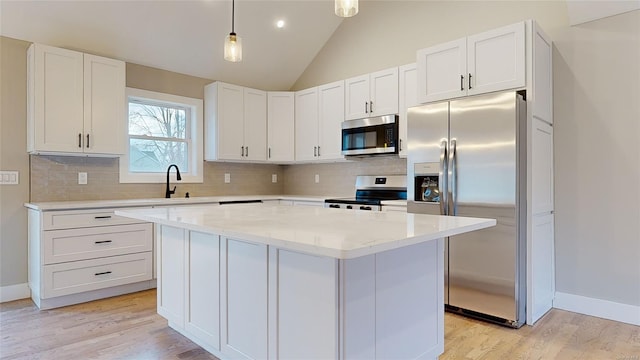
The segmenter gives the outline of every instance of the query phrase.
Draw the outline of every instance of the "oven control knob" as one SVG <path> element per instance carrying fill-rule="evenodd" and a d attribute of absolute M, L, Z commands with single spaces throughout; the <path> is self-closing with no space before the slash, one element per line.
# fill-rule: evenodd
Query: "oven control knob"
<path fill-rule="evenodd" d="M 360 210 L 371 210 L 373 209 L 369 206 L 360 206 Z"/>
<path fill-rule="evenodd" d="M 347 204 L 346 209 L 352 209 L 354 208 L 350 205 L 348 205 Z"/>

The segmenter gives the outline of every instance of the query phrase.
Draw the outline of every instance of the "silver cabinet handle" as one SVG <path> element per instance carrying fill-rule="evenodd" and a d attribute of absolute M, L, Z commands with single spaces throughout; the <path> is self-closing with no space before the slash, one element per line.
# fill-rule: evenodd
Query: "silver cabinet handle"
<path fill-rule="evenodd" d="M 448 210 L 446 206 L 448 199 L 448 188 L 447 184 L 448 166 L 448 160 L 447 141 L 443 139 L 440 146 L 440 158 L 439 181 L 440 203 L 440 215 L 448 215 Z"/>
<path fill-rule="evenodd" d="M 365 101 L 365 113 L 368 113 L 368 107 L 367 109 L 368 104 L 369 103 Z"/>
<path fill-rule="evenodd" d="M 369 103 L 369 109 L 370 113 L 373 113 L 373 103 L 371 100 Z"/>
<path fill-rule="evenodd" d="M 271 149 L 269 146 L 268 151 L 268 157 L 270 160 L 271 156 Z"/>
<path fill-rule="evenodd" d="M 319 156 L 317 154 L 317 146 L 314 146 L 314 157 L 315 157 Z"/>
<path fill-rule="evenodd" d="M 320 148 L 322 147 L 318 146 L 317 149 L 317 153 L 319 158 L 321 155 Z"/>
<path fill-rule="evenodd" d="M 241 146 L 241 157 L 242 157 L 246 156 L 244 154 L 244 146 Z"/>
<path fill-rule="evenodd" d="M 456 140 L 451 140 L 451 148 L 449 154 L 449 200 L 449 208 L 448 215 L 457 215 L 457 161 Z"/>
<path fill-rule="evenodd" d="M 82 135 L 80 132 L 78 135 L 78 147 L 81 148 L 82 148 Z"/>
<path fill-rule="evenodd" d="M 472 76 L 470 72 L 468 75 L 468 89 L 472 89 L 471 80 L 472 82 Z"/>
<path fill-rule="evenodd" d="M 113 272 L 111 271 L 106 271 L 104 272 L 95 273 L 94 275 L 97 276 L 110 274 Z"/>
<path fill-rule="evenodd" d="M 460 90 L 463 91 L 464 91 L 464 86 L 463 88 L 464 82 L 464 76 L 462 75 L 460 75 Z"/>
<path fill-rule="evenodd" d="M 89 148 L 90 146 L 90 134 L 87 134 L 86 137 L 87 141 L 86 142 L 86 148 Z"/>
<path fill-rule="evenodd" d="M 248 157 L 249 155 L 249 148 L 247 145 L 245 148 L 245 156 Z"/>
<path fill-rule="evenodd" d="M 96 241 L 93 243 L 97 244 L 110 243 L 112 243 L 112 240 L 104 240 L 102 241 Z"/>

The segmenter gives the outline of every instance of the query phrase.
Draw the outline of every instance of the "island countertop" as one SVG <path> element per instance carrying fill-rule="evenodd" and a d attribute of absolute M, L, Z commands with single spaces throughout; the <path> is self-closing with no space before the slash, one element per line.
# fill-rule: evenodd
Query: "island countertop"
<path fill-rule="evenodd" d="M 495 219 L 472 218 L 416 214 L 397 212 L 372 212 L 310 207 L 298 207 L 261 204 L 254 205 L 191 206 L 145 209 L 116 210 L 117 215 L 200 232 L 216 234 L 232 238 L 242 239 L 286 249 L 341 259 L 349 259 L 385 251 L 493 226 L 497 223 Z"/>

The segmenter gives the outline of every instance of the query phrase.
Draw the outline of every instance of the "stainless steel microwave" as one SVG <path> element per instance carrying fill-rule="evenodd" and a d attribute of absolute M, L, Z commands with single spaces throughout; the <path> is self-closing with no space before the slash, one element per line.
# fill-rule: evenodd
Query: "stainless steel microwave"
<path fill-rule="evenodd" d="M 342 155 L 363 155 L 386 154 L 398 154 L 398 115 L 388 115 L 386 116 L 344 121 L 342 124 Z"/>

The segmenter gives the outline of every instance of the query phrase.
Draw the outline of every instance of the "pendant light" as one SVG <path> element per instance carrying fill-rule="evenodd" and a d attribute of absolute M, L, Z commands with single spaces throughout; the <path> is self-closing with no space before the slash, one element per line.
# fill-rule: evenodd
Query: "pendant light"
<path fill-rule="evenodd" d="M 236 34 L 234 30 L 235 10 L 235 0 L 232 0 L 232 30 L 230 34 L 225 37 L 224 50 L 224 60 L 232 62 L 240 62 L 242 59 L 242 39 L 238 36 Z"/>
<path fill-rule="evenodd" d="M 335 0 L 335 14 L 340 17 L 350 17 L 355 16 L 358 12 L 358 0 Z"/>

